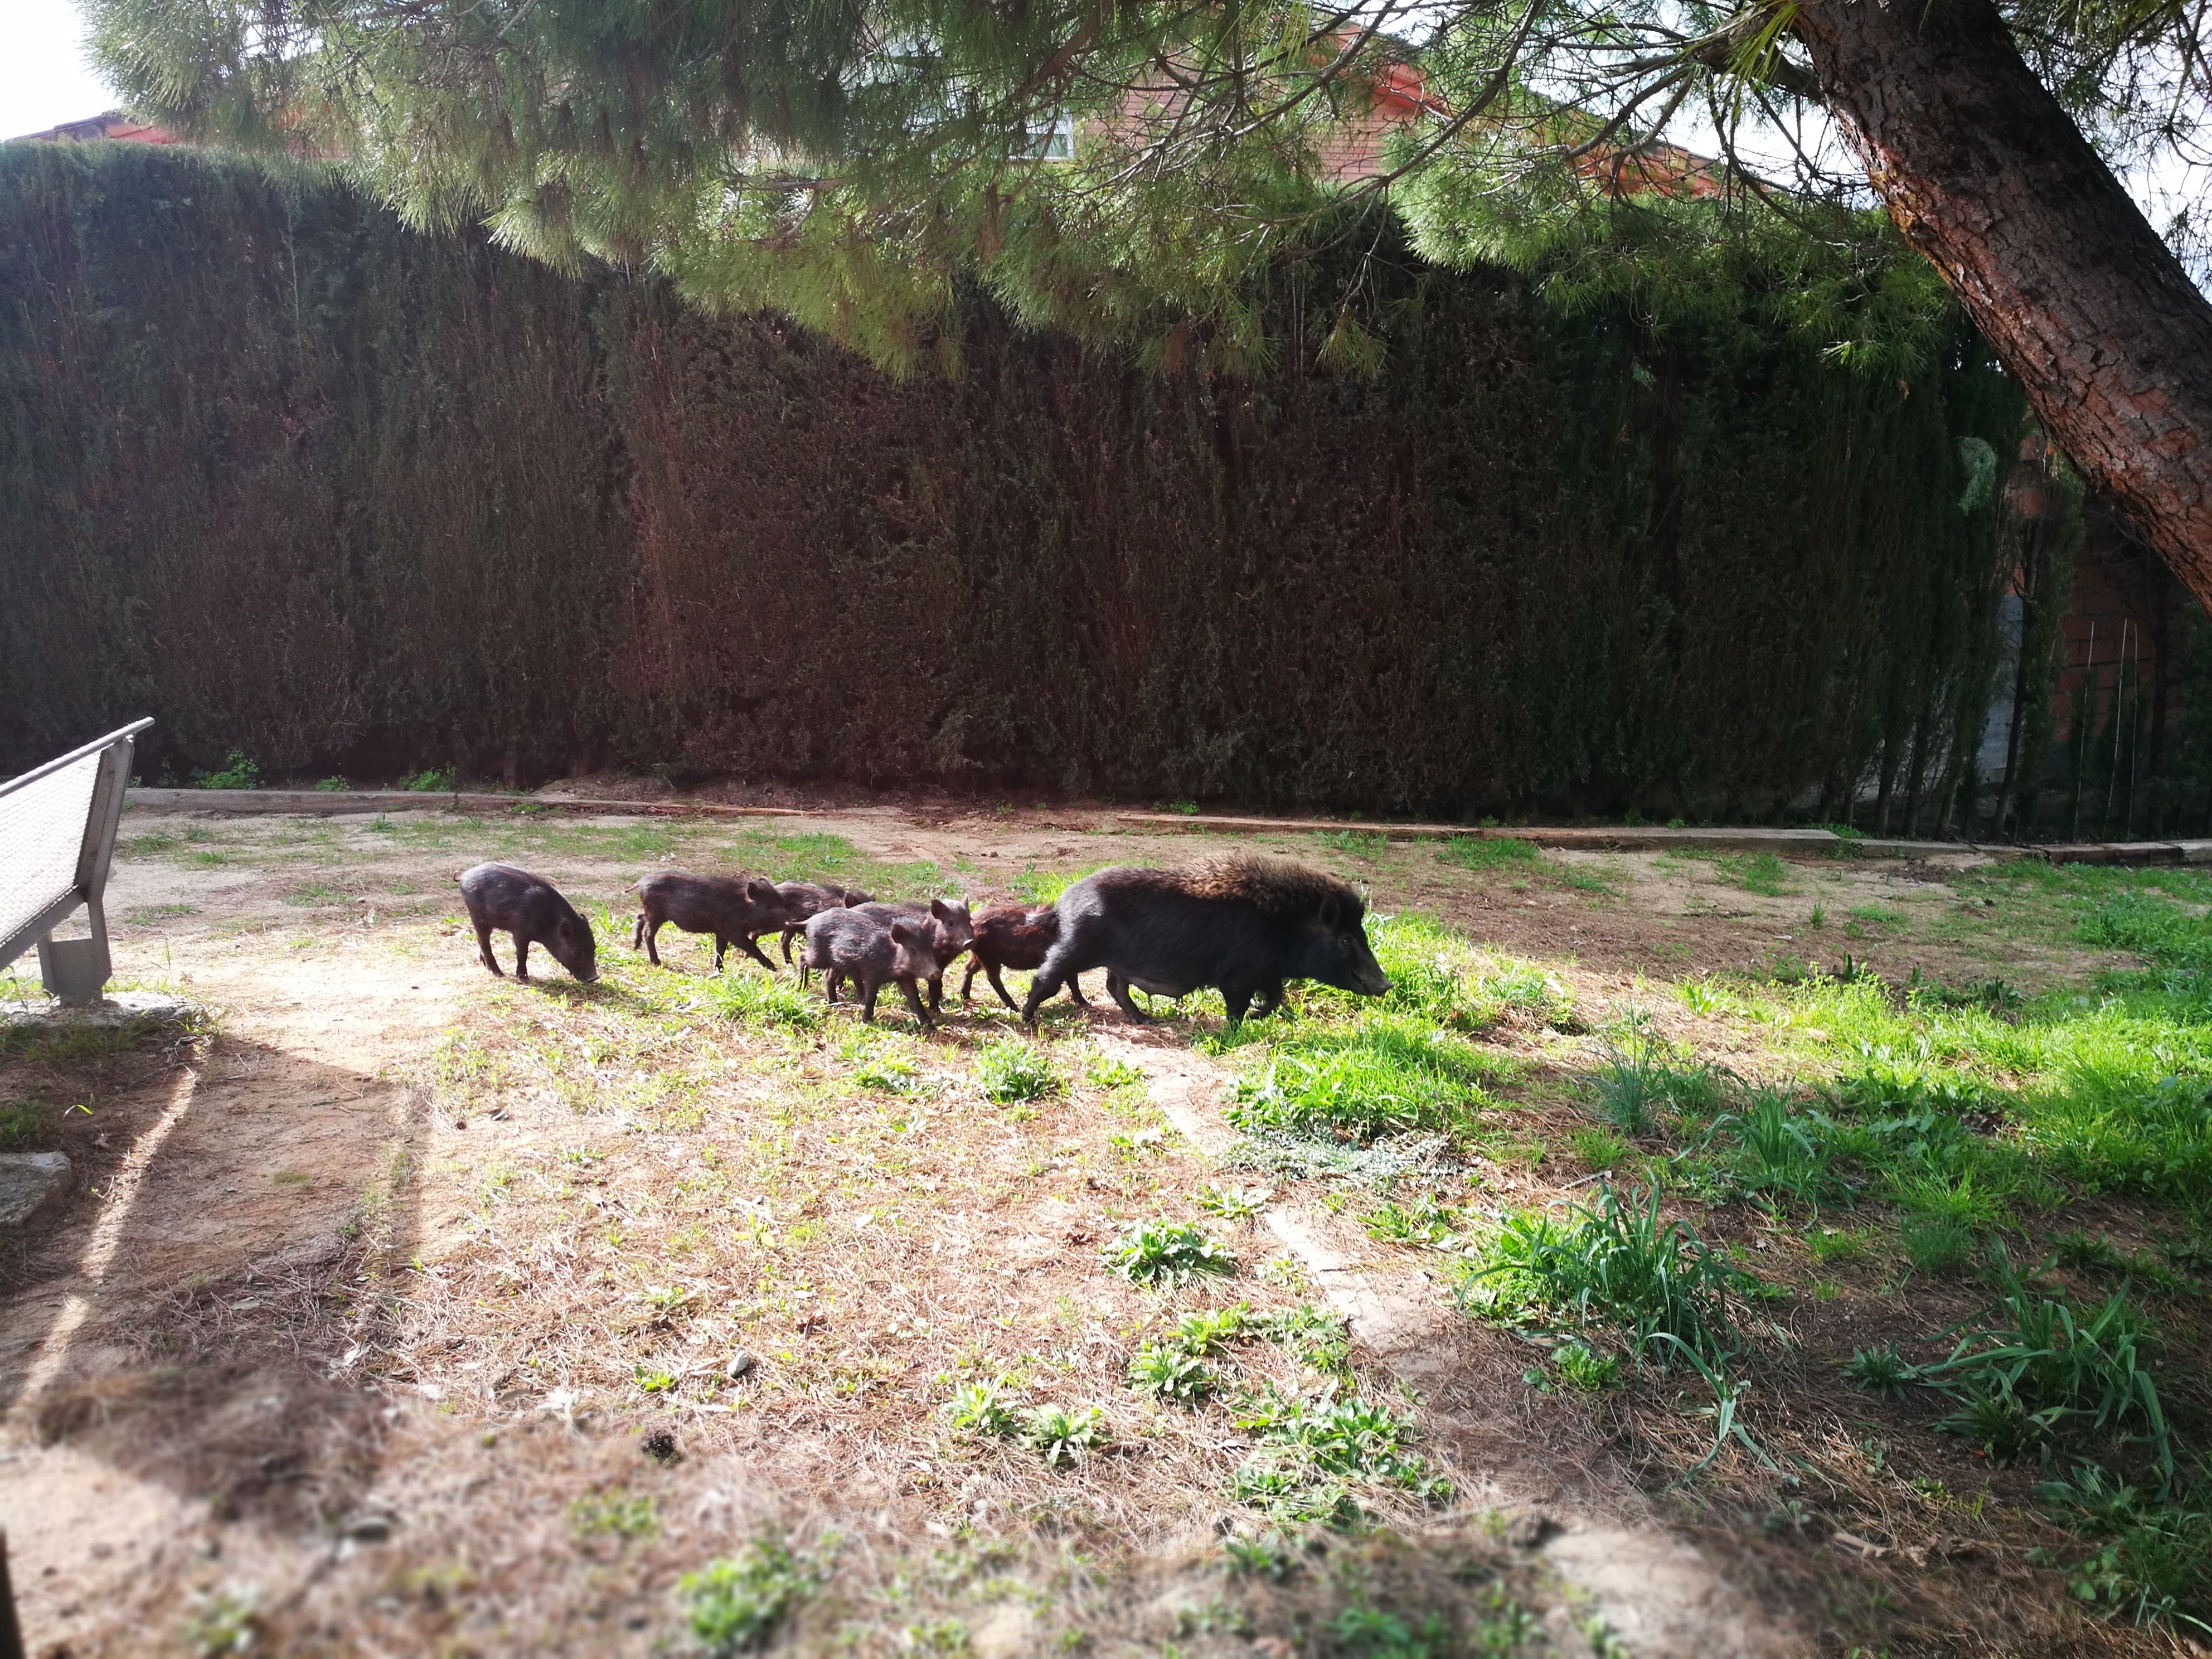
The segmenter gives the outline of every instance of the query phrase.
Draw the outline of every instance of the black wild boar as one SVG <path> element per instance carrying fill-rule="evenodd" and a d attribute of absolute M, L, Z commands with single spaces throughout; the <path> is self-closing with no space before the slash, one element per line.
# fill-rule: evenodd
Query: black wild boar
<path fill-rule="evenodd" d="M 793 961 L 793 939 L 804 933 L 805 921 L 825 909 L 858 906 L 872 902 L 873 896 L 862 890 L 828 887 L 804 882 L 778 883 L 776 891 L 786 905 L 787 919 L 780 933 L 782 957 L 787 965 Z"/>
<path fill-rule="evenodd" d="M 773 974 L 775 966 L 758 947 L 757 937 L 783 927 L 787 910 L 773 884 L 760 877 L 716 877 L 673 871 L 650 874 L 635 884 L 643 908 L 635 924 L 632 949 L 644 948 L 653 965 L 659 965 L 655 936 L 663 924 L 672 924 L 682 931 L 714 936 L 714 971 L 720 971 L 726 950 L 734 945 Z"/>
<path fill-rule="evenodd" d="M 916 932 L 931 950 L 939 965 L 929 976 L 931 1009 L 941 1007 L 943 969 L 970 945 L 973 936 L 972 917 L 967 902 L 938 899 L 928 902 L 870 902 L 854 907 L 855 913 L 886 924 L 902 921 Z"/>
<path fill-rule="evenodd" d="M 1274 1011 L 1288 979 L 1310 979 L 1364 995 L 1382 995 L 1390 987 L 1364 935 L 1364 903 L 1348 884 L 1323 872 L 1279 859 L 1240 854 L 1171 871 L 1117 866 L 1073 884 L 1056 902 L 1060 934 L 1030 985 L 1022 1018 L 1033 1024 L 1037 1008 L 1081 970 L 1108 969 L 1108 990 L 1131 1018 L 1146 1019 L 1128 995 L 1132 985 L 1155 995 L 1180 996 L 1206 986 L 1220 988 L 1231 1022 L 1240 1022 L 1255 1003 L 1262 1014 Z"/>
<path fill-rule="evenodd" d="M 1032 970 L 1040 967 L 1059 933 L 1059 913 L 1050 906 L 1035 908 L 1016 905 L 992 906 L 974 915 L 971 953 L 959 992 L 963 1002 L 970 999 L 973 981 L 979 969 L 985 973 L 992 988 L 1011 1010 L 1019 1008 L 1005 987 L 1000 975 L 1003 968 Z M 1088 1005 L 1077 980 L 1071 976 L 1066 988 L 1078 1004 Z"/>
<path fill-rule="evenodd" d="M 542 944 L 576 979 L 587 982 L 596 979 L 595 940 L 591 927 L 547 880 L 519 868 L 494 861 L 471 866 L 458 880 L 486 968 L 504 976 L 492 950 L 490 936 L 495 929 L 508 932 L 516 941 L 516 978 L 527 982 L 527 953 L 532 943 Z"/>
<path fill-rule="evenodd" d="M 942 965 L 921 930 L 902 919 L 887 922 L 851 908 L 840 907 L 819 912 L 805 924 L 805 967 L 822 969 L 827 1000 L 836 1003 L 841 982 L 849 978 L 860 992 L 864 1021 L 872 1023 L 877 995 L 884 983 L 896 980 L 919 1024 L 927 1032 L 933 1024 L 918 994 L 918 981 L 941 972 Z"/>

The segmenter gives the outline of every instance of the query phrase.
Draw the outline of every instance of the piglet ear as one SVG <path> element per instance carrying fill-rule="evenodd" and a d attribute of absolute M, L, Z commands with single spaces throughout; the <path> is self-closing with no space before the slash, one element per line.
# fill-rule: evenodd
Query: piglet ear
<path fill-rule="evenodd" d="M 913 936 L 910 932 L 903 923 L 894 923 L 890 931 L 890 936 L 895 943 L 903 945 L 910 943 Z"/>
<path fill-rule="evenodd" d="M 941 898 L 933 900 L 931 905 L 931 914 L 938 920 L 948 922 L 953 920 L 956 913 L 948 902 Z"/>

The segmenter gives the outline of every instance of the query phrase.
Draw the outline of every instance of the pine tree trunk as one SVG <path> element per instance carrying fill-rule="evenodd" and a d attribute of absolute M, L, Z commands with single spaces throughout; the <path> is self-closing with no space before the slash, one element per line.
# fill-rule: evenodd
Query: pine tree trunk
<path fill-rule="evenodd" d="M 1812 0 L 1797 15 L 1793 29 L 1808 50 L 1821 91 L 1905 237 L 1933 263 L 2026 393 L 2041 422 L 2094 489 L 2124 512 L 2186 586 L 2212 612 L 2212 308 L 2115 178 L 2022 59 L 1991 0 Z"/>

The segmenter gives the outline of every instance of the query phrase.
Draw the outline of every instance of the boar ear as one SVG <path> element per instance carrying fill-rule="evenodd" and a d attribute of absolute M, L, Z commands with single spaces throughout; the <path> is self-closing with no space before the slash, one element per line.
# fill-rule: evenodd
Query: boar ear
<path fill-rule="evenodd" d="M 904 923 L 893 923 L 889 935 L 895 943 L 903 945 L 910 943 L 913 936 Z"/>
<path fill-rule="evenodd" d="M 1340 905 L 1337 896 L 1330 894 L 1322 897 L 1319 908 L 1319 918 L 1323 927 L 1332 931 L 1340 930 L 1342 920 Z"/>

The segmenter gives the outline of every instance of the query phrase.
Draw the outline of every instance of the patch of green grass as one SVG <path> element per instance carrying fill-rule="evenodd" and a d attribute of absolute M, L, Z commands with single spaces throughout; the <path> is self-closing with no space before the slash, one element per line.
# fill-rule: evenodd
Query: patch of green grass
<path fill-rule="evenodd" d="M 1232 1494 L 1285 1520 L 1344 1524 L 1356 1520 L 1360 1511 L 1344 1483 L 1357 1482 L 1397 1488 L 1435 1503 L 1449 1497 L 1449 1486 L 1410 1449 L 1416 1431 L 1411 1419 L 1356 1392 L 1310 1401 L 1268 1387 L 1246 1395 L 1233 1412 L 1236 1426 L 1255 1437 L 1258 1446 L 1232 1477 Z"/>
<path fill-rule="evenodd" d="M 698 980 L 699 994 L 714 1013 L 735 1023 L 810 1031 L 822 1025 L 827 1004 L 789 981 L 754 973 L 732 972 Z"/>
<path fill-rule="evenodd" d="M 751 1540 L 734 1556 L 718 1559 L 678 1580 L 676 1594 L 691 1637 L 714 1659 L 766 1646 L 796 1605 L 810 1594 L 818 1579 L 815 1564 L 793 1553 L 775 1536 L 764 1534 Z"/>
<path fill-rule="evenodd" d="M 1710 1064 L 1679 1062 L 1668 1050 L 1655 1042 L 1634 1040 L 1621 1045 L 1608 1045 L 1606 1060 L 1588 1079 L 1599 1112 L 1619 1133 L 1635 1139 L 1648 1136 L 1657 1127 L 1662 1112 L 1706 1113 L 1720 1103 L 1723 1090 L 1721 1076 Z"/>
<path fill-rule="evenodd" d="M 427 769 L 402 777 L 395 786 L 400 790 L 418 793 L 453 793 L 457 787 L 457 769 L 449 766 L 444 768 Z"/>
<path fill-rule="evenodd" d="M 1789 870 L 1784 861 L 1771 853 L 1747 855 L 1724 855 L 1712 860 L 1719 878 L 1755 896 L 1779 896 L 1789 890 Z"/>
<path fill-rule="evenodd" d="M 1850 1201 L 1850 1189 L 1836 1168 L 1836 1136 L 1832 1124 L 1818 1112 L 1802 1111 L 1787 1097 L 1771 1090 L 1753 1091 L 1736 1109 L 1713 1120 L 1708 1133 L 1708 1149 L 1717 1151 L 1735 1188 L 1773 1208 L 1785 1200 L 1815 1212 L 1823 1205 Z"/>
<path fill-rule="evenodd" d="M 1737 1341 L 1727 1304 L 1756 1283 L 1706 1247 L 1683 1222 L 1660 1219 L 1660 1194 L 1655 1187 L 1644 1202 L 1632 1202 L 1607 1186 L 1593 1206 L 1573 1208 L 1563 1219 L 1530 1211 L 1510 1216 L 1474 1248 L 1456 1291 L 1462 1307 L 1496 1323 L 1524 1324 L 1548 1320 L 1575 1325 L 1595 1322 L 1619 1328 L 1639 1363 L 1651 1349 L 1661 1365 L 1670 1364 L 1676 1346 L 1717 1371 L 1734 1352 Z"/>
<path fill-rule="evenodd" d="M 2035 1488 L 2036 1499 L 2051 1519 L 2092 1540 L 2098 1547 L 2087 1557 L 2060 1564 L 2046 1550 L 2031 1553 L 2032 1564 L 2062 1565 L 2072 1596 L 2113 1620 L 2138 1626 L 2158 1625 L 2185 1627 L 2200 1637 L 2212 1637 L 2212 1516 L 2199 1501 L 2185 1504 L 2154 1499 L 2097 1464 L 2078 1462 L 2070 1475 L 2043 1482 Z"/>
<path fill-rule="evenodd" d="M 2065 1427 L 2119 1435 L 2147 1447 L 2166 1488 L 2175 1475 L 2175 1443 L 2150 1366 L 2148 1320 L 2124 1288 L 2093 1309 L 2081 1309 L 2019 1274 L 2000 1256 L 1996 1266 L 1997 1298 L 1977 1324 L 1962 1335 L 1949 1358 L 1923 1369 L 1920 1378 L 1952 1394 L 1960 1409 L 1940 1426 L 1974 1437 L 1994 1456 L 2003 1462 L 2039 1446 Z"/>
<path fill-rule="evenodd" d="M 1238 1079 L 1226 1115 L 1247 1133 L 1271 1130 L 1315 1138 L 1334 1138 L 1364 1143 L 1390 1132 L 1463 1127 L 1488 1100 L 1480 1083 L 1486 1064 L 1468 1044 L 1425 1022 L 1389 1014 L 1369 1014 L 1347 1027 L 1307 1026 L 1270 1043 L 1266 1061 Z"/>
<path fill-rule="evenodd" d="M 1369 1236 L 1381 1241 L 1440 1249 L 1446 1248 L 1456 1241 L 1463 1218 L 1459 1212 L 1430 1194 L 1422 1194 L 1406 1206 L 1387 1200 L 1365 1216 L 1362 1224 Z"/>
<path fill-rule="evenodd" d="M 1585 1168 L 1593 1170 L 1607 1170 L 1617 1167 L 1633 1154 L 1633 1147 L 1610 1130 L 1601 1127 L 1583 1127 L 1569 1130 L 1568 1142 Z"/>
<path fill-rule="evenodd" d="M 1850 907 L 1846 914 L 1853 920 L 1874 927 L 1898 929 L 1907 925 L 1909 919 L 1905 912 L 1893 907 L 1875 902 Z"/>
<path fill-rule="evenodd" d="M 1541 854 L 1533 842 L 1513 836 L 1455 836 L 1446 840 L 1438 850 L 1439 859 L 1462 868 L 1481 871 L 1522 868 L 1538 862 Z"/>
<path fill-rule="evenodd" d="M 1155 1286 L 1178 1284 L 1198 1275 L 1226 1275 L 1235 1273 L 1236 1259 L 1194 1224 L 1155 1219 L 1135 1222 L 1102 1253 L 1109 1268 L 1133 1284 Z"/>
<path fill-rule="evenodd" d="M 50 1133 L 46 1111 L 35 1103 L 25 1099 L 0 1103 L 0 1151 L 17 1151 L 45 1140 Z"/>
<path fill-rule="evenodd" d="M 1016 1038 L 1004 1038 L 985 1045 L 977 1054 L 974 1069 L 977 1083 L 985 1098 L 997 1104 L 1013 1104 L 1046 1097 L 1059 1092 L 1063 1085 L 1047 1056 L 1033 1044 Z"/>

